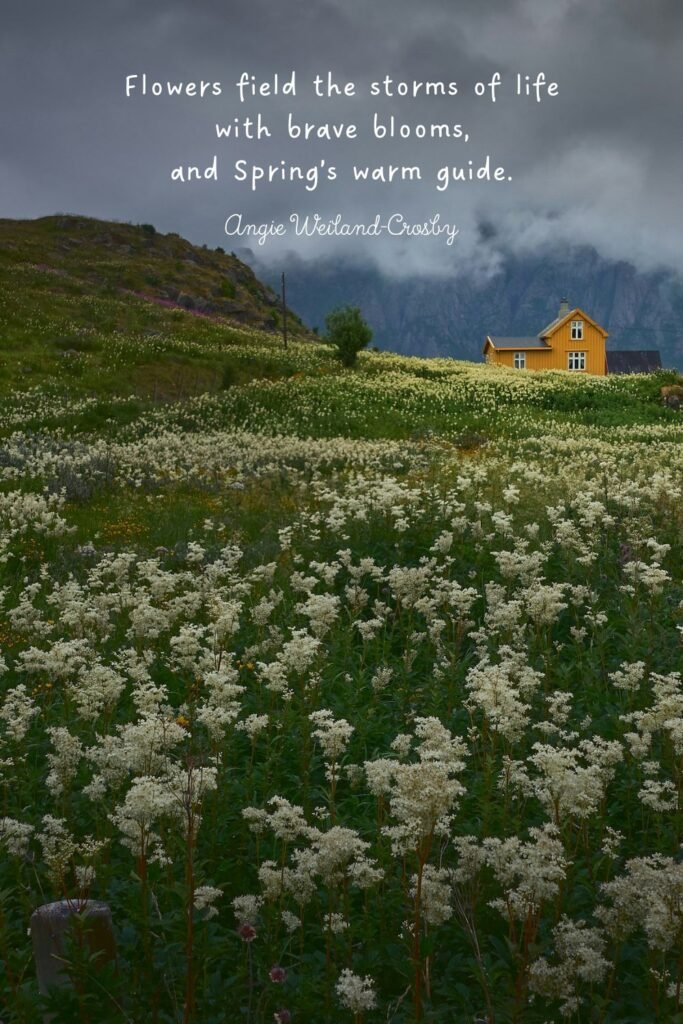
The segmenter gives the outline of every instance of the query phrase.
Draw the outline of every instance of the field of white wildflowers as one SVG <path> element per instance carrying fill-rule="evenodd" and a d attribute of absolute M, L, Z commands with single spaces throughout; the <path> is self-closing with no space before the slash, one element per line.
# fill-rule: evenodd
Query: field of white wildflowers
<path fill-rule="evenodd" d="M 464 364 L 365 354 L 358 372 L 338 372 L 322 347 L 302 345 L 286 358 L 298 360 L 298 374 L 125 413 L 129 397 L 110 398 L 110 412 L 90 430 L 82 418 L 98 400 L 42 388 L 8 397 L 0 409 L 0 1016 L 3 1024 L 34 1024 L 49 1009 L 53 1022 L 163 1024 L 414 1024 L 540 1024 L 563 1021 L 628 1024 L 683 1022 L 683 420 L 671 410 L 639 414 L 641 381 L 522 374 Z M 63 898 L 103 900 L 112 910 L 118 959 L 103 966 L 76 934 L 64 957 L 71 984 L 40 997 L 27 922 L 38 905 Z"/>

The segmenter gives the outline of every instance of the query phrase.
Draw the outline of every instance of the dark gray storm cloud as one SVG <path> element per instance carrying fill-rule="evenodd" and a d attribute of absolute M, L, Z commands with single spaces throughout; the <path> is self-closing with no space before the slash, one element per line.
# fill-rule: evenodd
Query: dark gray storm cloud
<path fill-rule="evenodd" d="M 253 239 L 226 239 L 222 226 L 229 213 L 243 212 L 245 222 L 287 222 L 292 211 L 363 222 L 398 211 L 416 223 L 438 214 L 461 229 L 452 249 L 439 240 L 296 238 L 292 233 L 257 250 L 261 259 L 279 261 L 289 248 L 305 258 L 332 254 L 376 260 L 394 274 L 495 266 L 498 252 L 590 242 L 605 256 L 635 261 L 639 266 L 683 266 L 683 3 L 679 0 L 344 0 L 195 0 L 105 0 L 101 2 L 10 0 L 3 5 L 3 30 L 0 40 L 0 216 L 31 217 L 61 211 L 149 223 L 211 245 L 257 248 Z M 234 179 L 234 162 L 241 159 L 263 166 L 283 160 L 307 168 L 323 160 L 338 167 L 338 180 L 308 192 L 301 183 L 261 185 L 254 191 Z M 124 96 L 125 76 L 146 73 L 149 81 L 219 80 L 223 95 L 207 100 Z M 399 124 L 462 123 L 471 141 L 374 140 L 370 127 L 375 110 L 385 124 L 393 113 Z M 434 188 L 437 168 L 480 163 L 487 153 L 512 176 L 512 182 L 451 185 L 444 193 Z M 369 84 L 388 75 L 399 81 L 457 81 L 457 98 L 370 98 Z M 298 121 L 357 123 L 359 140 L 292 142 L 286 136 L 286 113 L 291 110 Z M 233 85 L 244 71 L 263 81 L 296 69 L 298 96 L 239 101 Z M 383 185 L 353 183 L 351 165 L 419 164 L 424 180 Z M 216 140 L 215 125 L 260 112 L 274 135 L 255 142 Z M 559 95 L 540 104 L 511 95 L 515 74 L 542 72 L 559 84 Z M 338 81 L 355 80 L 360 96 L 327 102 L 311 96 L 311 79 L 330 70 Z M 171 183 L 170 170 L 179 164 L 207 164 L 218 155 L 219 182 Z M 497 104 L 473 96 L 473 83 L 490 80 L 497 71 L 504 80 Z"/>

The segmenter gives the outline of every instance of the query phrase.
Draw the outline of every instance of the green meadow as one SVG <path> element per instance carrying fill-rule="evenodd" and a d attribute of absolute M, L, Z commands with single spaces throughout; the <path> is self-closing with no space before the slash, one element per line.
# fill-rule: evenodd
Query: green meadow
<path fill-rule="evenodd" d="M 0 1014 L 3 1024 L 54 1022 L 161 1024 L 380 1024 L 674 1023 L 683 1021 L 683 417 L 660 402 L 659 389 L 677 375 L 591 378 L 363 352 L 355 369 L 342 369 L 330 348 L 296 323 L 285 350 L 273 297 L 230 256 L 193 249 L 195 264 L 143 229 L 119 225 L 103 256 L 94 221 L 81 226 L 69 248 L 51 220 L 12 236 L 0 255 Z M 111 908 L 117 959 L 109 961 L 88 943 L 88 919 L 79 914 L 63 953 L 62 986 L 39 993 L 28 921 L 36 906 L 62 899 L 103 901 Z M 172 272 L 198 274 L 184 306 L 160 287 Z M 239 299 L 249 322 L 239 322 L 227 306 Z"/>

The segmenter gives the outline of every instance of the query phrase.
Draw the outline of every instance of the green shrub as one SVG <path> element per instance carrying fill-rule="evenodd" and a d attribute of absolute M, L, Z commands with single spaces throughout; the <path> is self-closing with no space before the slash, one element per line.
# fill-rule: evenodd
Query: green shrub
<path fill-rule="evenodd" d="M 363 319 L 359 307 L 345 306 L 332 310 L 326 318 L 327 341 L 336 347 L 338 357 L 344 366 L 351 367 L 355 364 L 358 352 L 367 346 L 372 338 L 372 330 Z"/>

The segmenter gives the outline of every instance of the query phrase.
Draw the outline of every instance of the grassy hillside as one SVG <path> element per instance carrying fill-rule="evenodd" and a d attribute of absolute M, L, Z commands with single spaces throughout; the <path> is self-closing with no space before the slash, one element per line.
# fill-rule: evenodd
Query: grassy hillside
<path fill-rule="evenodd" d="M 152 226 L 110 223 L 81 217 L 58 216 L 29 221 L 0 220 L 0 387 L 5 393 L 60 379 L 74 392 L 108 394 L 133 392 L 140 397 L 179 398 L 220 387 L 230 362 L 234 379 L 245 379 L 255 373 L 248 360 L 236 354 L 243 342 L 252 343 L 263 333 L 271 341 L 280 330 L 282 310 L 277 295 L 258 281 L 251 270 L 233 255 L 194 246 L 176 234 L 159 235 Z M 287 322 L 293 338 L 312 337 L 291 310 Z M 278 367 L 260 366 L 257 374 L 278 373 Z"/>
<path fill-rule="evenodd" d="M 0 403 L 0 998 L 3 1024 L 33 1024 L 47 1008 L 59 1024 L 228 1024 L 488 1021 L 497 1024 L 681 1022 L 683 922 L 683 678 L 683 417 L 658 401 L 661 377 L 582 378 L 364 352 L 354 371 L 343 371 L 326 345 L 300 338 L 285 352 L 276 334 L 163 306 L 88 281 L 83 260 L 80 282 L 29 266 L 39 253 L 3 262 L 1 346 L 4 386 Z M 27 924 L 36 905 L 61 898 L 103 900 L 112 908 L 118 964 L 97 964 L 77 928 L 64 953 L 70 987 L 39 996 Z M 86 346 L 58 348 L 61 334 Z"/>

